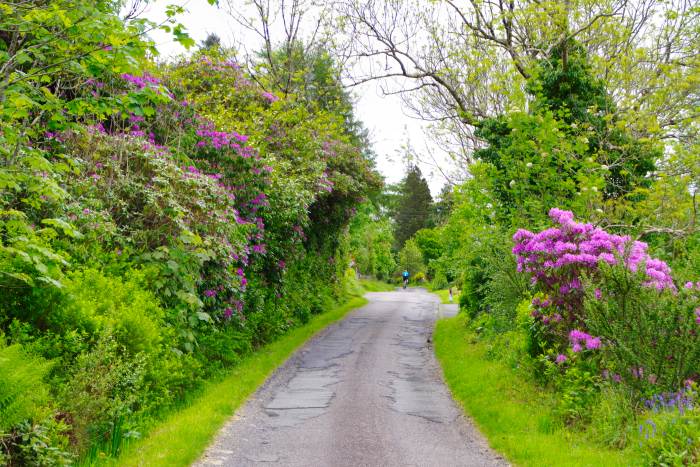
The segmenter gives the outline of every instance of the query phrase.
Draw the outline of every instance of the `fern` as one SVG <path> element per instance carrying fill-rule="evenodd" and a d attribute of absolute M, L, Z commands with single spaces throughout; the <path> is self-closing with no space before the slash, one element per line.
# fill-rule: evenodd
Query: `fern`
<path fill-rule="evenodd" d="M 49 368 L 49 363 L 42 359 L 28 356 L 22 349 L 20 345 L 5 346 L 0 339 L 0 434 L 5 433 L 25 420 L 34 418 L 42 407 L 48 402 L 48 391 L 43 379 Z"/>

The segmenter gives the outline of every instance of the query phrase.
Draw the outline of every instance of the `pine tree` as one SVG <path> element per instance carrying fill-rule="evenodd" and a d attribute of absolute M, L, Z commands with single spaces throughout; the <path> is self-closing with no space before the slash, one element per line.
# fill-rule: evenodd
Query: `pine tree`
<path fill-rule="evenodd" d="M 399 201 L 395 218 L 396 225 L 395 234 L 396 248 L 401 249 L 406 241 L 410 238 L 419 230 L 426 227 L 430 227 L 432 208 L 432 197 L 430 193 L 429 187 L 420 170 L 417 166 L 411 166 L 408 170 L 407 174 L 402 183 L 401 195 Z"/>

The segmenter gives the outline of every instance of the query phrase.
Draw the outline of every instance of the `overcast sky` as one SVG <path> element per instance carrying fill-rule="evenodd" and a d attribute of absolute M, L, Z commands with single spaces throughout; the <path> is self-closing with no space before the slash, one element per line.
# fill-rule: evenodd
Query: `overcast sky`
<path fill-rule="evenodd" d="M 411 117 L 403 110 L 401 98 L 395 95 L 383 96 L 376 83 L 367 83 L 353 90 L 356 100 L 356 116 L 363 122 L 370 133 L 374 149 L 378 156 L 377 161 L 378 168 L 388 183 L 398 182 L 403 176 L 405 163 L 401 156 L 402 148 L 409 142 L 415 148 L 421 148 L 430 143 L 425 136 L 426 123 Z M 247 47 L 254 50 L 259 46 L 254 36 L 248 33 L 229 16 L 225 9 L 211 6 L 204 0 L 183 0 L 177 3 L 184 5 L 187 11 L 185 15 L 179 16 L 179 20 L 186 26 L 191 37 L 199 44 L 211 33 L 218 35 L 224 45 L 231 45 L 241 42 Z M 155 31 L 150 35 L 157 44 L 162 57 L 166 58 L 186 53 L 185 49 L 172 40 L 172 36 L 162 31 Z M 147 6 L 143 16 L 160 23 L 165 17 L 164 13 L 165 7 L 174 1 L 160 0 Z M 429 183 L 434 196 L 438 193 L 446 181 L 428 165 L 421 165 L 421 169 Z"/>

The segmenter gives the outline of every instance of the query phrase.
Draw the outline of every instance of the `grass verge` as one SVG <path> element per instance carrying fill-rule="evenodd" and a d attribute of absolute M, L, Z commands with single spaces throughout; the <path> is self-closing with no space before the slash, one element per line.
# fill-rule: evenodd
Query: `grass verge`
<path fill-rule="evenodd" d="M 452 303 L 457 304 L 459 303 L 459 291 L 453 289 L 453 301 L 451 302 L 449 300 L 449 289 L 442 289 L 440 290 L 435 290 L 431 292 L 439 296 L 443 304 L 447 304 Z"/>
<path fill-rule="evenodd" d="M 299 347 L 323 328 L 342 318 L 350 311 L 367 303 L 366 299 L 357 297 L 332 310 L 314 317 L 304 326 L 294 329 L 278 340 L 263 347 L 245 359 L 222 380 L 207 384 L 200 394 L 189 406 L 173 413 L 152 429 L 146 437 L 129 445 L 115 463 L 121 466 L 187 466 L 198 459 L 220 429 L 236 410 L 269 376 L 278 367 Z"/>
<path fill-rule="evenodd" d="M 385 292 L 392 291 L 396 290 L 397 286 L 378 280 L 373 280 L 363 279 L 359 281 L 361 286 L 365 291 L 370 292 Z"/>
<path fill-rule="evenodd" d="M 479 343 L 474 343 L 472 337 L 465 329 L 464 317 L 457 317 L 438 321 L 434 335 L 435 352 L 444 372 L 445 379 L 454 397 L 471 417 L 494 449 L 504 454 L 512 463 L 522 466 L 617 466 L 640 465 L 641 461 L 635 452 L 606 449 L 587 439 L 586 434 L 558 426 L 550 414 L 553 402 L 551 397 L 536 386 L 497 361 L 488 360 L 485 356 L 485 347 Z"/>

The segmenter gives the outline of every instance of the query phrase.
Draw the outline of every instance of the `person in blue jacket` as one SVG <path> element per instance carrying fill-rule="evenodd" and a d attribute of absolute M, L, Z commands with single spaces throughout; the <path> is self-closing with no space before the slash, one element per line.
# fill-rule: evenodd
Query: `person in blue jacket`
<path fill-rule="evenodd" d="M 409 279 L 409 272 L 406 270 L 404 270 L 403 274 L 402 272 L 403 282 L 403 288 L 405 289 L 407 287 Z"/>

